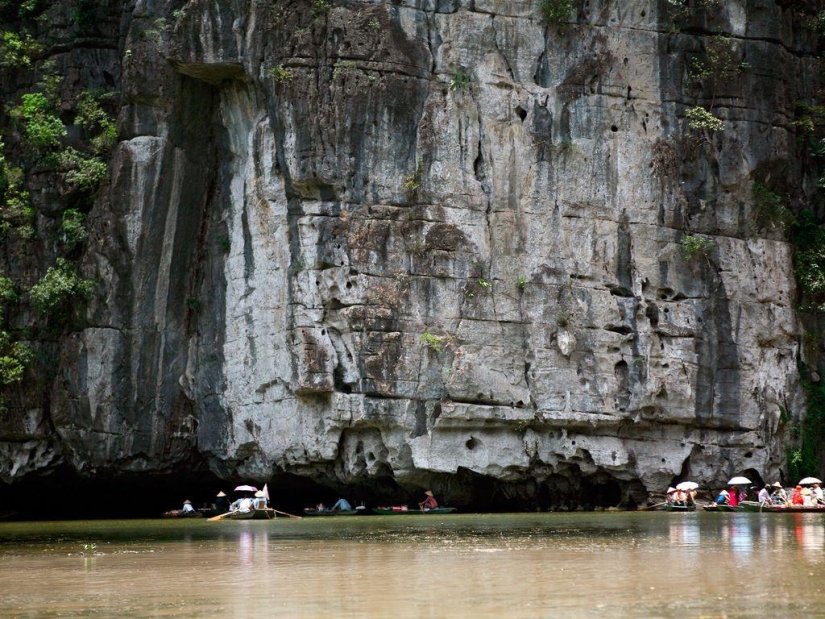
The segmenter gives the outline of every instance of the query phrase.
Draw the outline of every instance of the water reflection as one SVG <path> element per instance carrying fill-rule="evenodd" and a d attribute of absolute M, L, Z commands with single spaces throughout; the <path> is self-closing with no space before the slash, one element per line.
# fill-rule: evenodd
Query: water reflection
<path fill-rule="evenodd" d="M 457 515 L 441 519 L 420 517 L 329 519 L 267 522 L 187 523 L 147 522 L 0 524 L 0 589 L 5 593 L 0 617 L 102 616 L 171 618 L 227 616 L 348 617 L 560 617 L 719 616 L 718 608 L 736 608 L 740 617 L 787 616 L 825 605 L 825 594 L 817 588 L 825 573 L 822 561 L 825 521 L 815 514 L 639 514 Z M 84 554 L 81 547 L 96 544 L 94 553 Z M 799 590 L 807 591 L 802 602 L 794 597 Z M 691 597 L 679 592 L 702 592 Z"/>

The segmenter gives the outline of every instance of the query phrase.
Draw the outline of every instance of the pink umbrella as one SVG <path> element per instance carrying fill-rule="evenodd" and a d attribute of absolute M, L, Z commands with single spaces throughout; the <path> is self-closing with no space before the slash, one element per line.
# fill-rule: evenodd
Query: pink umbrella
<path fill-rule="evenodd" d="M 237 492 L 256 492 L 257 488 L 253 486 L 247 485 L 241 485 L 233 489 Z"/>

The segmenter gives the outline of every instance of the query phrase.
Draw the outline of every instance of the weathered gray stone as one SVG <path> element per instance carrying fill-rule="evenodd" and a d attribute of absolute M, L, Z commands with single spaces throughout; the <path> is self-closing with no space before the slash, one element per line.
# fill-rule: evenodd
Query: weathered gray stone
<path fill-rule="evenodd" d="M 796 367 L 799 343 L 790 248 L 780 235 L 751 233 L 751 184 L 763 170 L 779 169 L 801 187 L 805 178 L 791 121 L 795 101 L 813 92 L 817 63 L 806 55 L 807 41 L 790 11 L 734 0 L 705 21 L 729 33 L 749 68 L 724 85 L 713 105 L 726 127 L 692 153 L 684 151 L 684 109 L 699 102 L 686 83 L 686 62 L 703 48 L 704 35 L 672 31 L 661 1 L 585 2 L 564 35 L 542 23 L 536 1 L 341 2 L 313 17 L 310 3 L 213 2 L 191 0 L 176 23 L 156 2 L 137 2 L 132 13 L 122 65 L 122 141 L 115 152 L 110 193 L 97 207 L 117 231 L 105 251 L 92 243 L 86 260 L 108 292 L 93 305 L 93 325 L 68 342 L 54 391 L 57 452 L 40 447 L 29 459 L 14 454 L 1 473 L 6 480 L 49 464 L 58 454 L 78 470 L 173 471 L 203 456 L 214 473 L 265 479 L 279 472 L 334 476 L 337 483 L 362 484 L 391 477 L 403 486 L 433 485 L 471 501 L 470 490 L 444 481 L 467 471 L 538 497 L 537 482 L 563 494 L 582 480 L 616 480 L 626 492 L 659 491 L 680 475 L 711 485 L 748 468 L 774 480 L 783 466 L 786 428 L 779 406 L 798 419 L 804 409 Z M 709 254 L 687 261 L 678 246 L 685 233 L 708 235 L 715 244 Z M 175 23 L 153 43 L 137 35 L 161 17 Z"/>

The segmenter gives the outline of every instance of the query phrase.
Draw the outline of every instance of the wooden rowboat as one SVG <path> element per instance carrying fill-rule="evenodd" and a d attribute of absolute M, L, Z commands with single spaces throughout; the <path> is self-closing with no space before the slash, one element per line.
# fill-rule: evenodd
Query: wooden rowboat
<path fill-rule="evenodd" d="M 308 517 L 318 517 L 341 516 L 348 516 L 368 513 L 366 509 L 337 510 L 310 508 L 303 508 L 304 515 Z"/>
<path fill-rule="evenodd" d="M 202 513 L 198 511 L 189 511 L 185 512 L 181 510 L 170 510 L 163 513 L 163 518 L 198 518 L 203 517 Z"/>
<path fill-rule="evenodd" d="M 665 506 L 665 511 L 678 512 L 692 512 L 696 511 L 696 504 L 688 505 L 674 505 L 670 504 Z"/>
<path fill-rule="evenodd" d="M 379 507 L 373 508 L 373 512 L 380 515 L 414 515 L 419 514 L 428 515 L 449 514 L 455 512 L 457 508 L 451 507 L 441 507 L 421 510 L 419 509 L 411 509 L 406 506 L 392 506 L 390 507 Z"/>
<path fill-rule="evenodd" d="M 261 508 L 259 509 L 255 509 L 245 512 L 237 511 L 229 513 L 224 519 L 241 520 L 268 520 L 276 518 L 276 510 L 269 508 Z"/>
<path fill-rule="evenodd" d="M 717 504 L 713 503 L 715 504 L 704 505 L 703 508 L 705 511 L 714 512 L 731 512 L 740 511 L 735 507 L 724 504 Z"/>

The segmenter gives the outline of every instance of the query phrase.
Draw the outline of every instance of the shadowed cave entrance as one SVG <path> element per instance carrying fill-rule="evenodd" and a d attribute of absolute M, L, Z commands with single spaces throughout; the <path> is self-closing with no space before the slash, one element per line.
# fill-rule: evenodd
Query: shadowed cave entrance
<path fill-rule="evenodd" d="M 458 507 L 462 512 L 482 512 L 588 510 L 611 507 L 635 508 L 636 504 L 632 498 L 641 487 L 638 483 L 621 482 L 604 473 L 589 477 L 552 476 L 540 481 L 530 478 L 513 482 L 505 482 L 461 469 L 456 475 L 435 475 L 422 472 L 415 481 L 408 480 L 401 484 L 390 475 L 364 478 L 343 484 L 326 470 L 312 477 L 290 474 L 278 474 L 266 480 L 274 506 L 280 510 L 300 514 L 303 508 L 322 502 L 328 506 L 342 495 L 355 505 L 362 503 L 369 507 L 396 504 L 416 505 L 422 498 L 424 489 L 432 488 L 441 504 Z M 230 493 L 236 485 L 251 483 L 261 488 L 265 481 L 242 478 L 222 480 L 208 472 L 114 477 L 82 478 L 67 470 L 60 470 L 47 477 L 25 480 L 12 484 L 0 484 L 0 517 L 12 519 L 38 519 L 152 518 L 160 516 L 164 511 L 180 508 L 186 498 L 198 507 L 211 503 L 219 490 Z"/>

